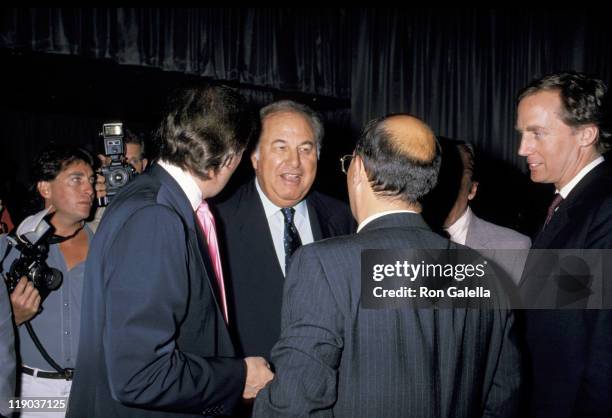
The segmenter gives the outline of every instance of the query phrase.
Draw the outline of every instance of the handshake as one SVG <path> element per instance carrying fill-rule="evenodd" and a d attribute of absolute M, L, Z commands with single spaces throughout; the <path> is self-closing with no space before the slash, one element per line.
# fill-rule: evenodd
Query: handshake
<path fill-rule="evenodd" d="M 251 399 L 255 398 L 259 391 L 266 386 L 267 383 L 274 377 L 274 373 L 270 369 L 269 363 L 262 357 L 248 357 L 244 359 L 247 370 L 245 386 L 242 397 L 245 399 Z"/>

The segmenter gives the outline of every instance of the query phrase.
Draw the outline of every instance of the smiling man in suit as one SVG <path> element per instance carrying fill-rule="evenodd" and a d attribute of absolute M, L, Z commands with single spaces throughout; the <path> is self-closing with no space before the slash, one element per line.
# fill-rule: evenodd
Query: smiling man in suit
<path fill-rule="evenodd" d="M 280 315 L 284 277 L 291 253 L 301 244 L 307 244 L 320 239 L 352 232 L 354 224 L 347 205 L 310 189 L 315 179 L 323 132 L 323 127 L 318 115 L 306 106 L 292 101 L 279 101 L 262 108 L 260 112 L 261 131 L 257 145 L 250 158 L 257 177 L 240 188 L 224 202 L 217 206 L 225 249 L 223 253 L 231 288 L 229 302 L 233 316 L 230 321 L 236 331 L 236 342 L 243 355 L 268 356 L 280 333 Z"/>
<path fill-rule="evenodd" d="M 402 113 L 374 120 L 368 124 L 358 142 L 347 173 L 347 184 L 351 210 L 359 225 L 356 234 L 323 240 L 300 248 L 294 255 L 284 289 L 281 336 L 271 354 L 277 373 L 274 380 L 260 392 L 255 403 L 254 416 L 259 418 L 288 417 L 379 417 L 392 418 L 415 417 L 513 417 L 516 411 L 520 378 L 520 358 L 514 338 L 513 315 L 507 310 L 463 308 L 449 309 L 419 309 L 409 306 L 375 309 L 364 308 L 361 275 L 363 250 L 372 249 L 457 249 L 455 245 L 432 231 L 422 218 L 420 200 L 436 183 L 440 159 L 435 137 L 429 127 L 417 118 Z"/>
<path fill-rule="evenodd" d="M 147 171 L 125 186 L 109 206 L 93 241 L 86 267 L 82 306 L 81 334 L 75 378 L 68 409 L 68 417 L 171 417 L 229 415 L 240 398 L 251 399 L 272 376 L 266 361 L 262 357 L 236 358 L 228 329 L 223 277 L 214 225 L 206 200 L 222 190 L 239 163 L 253 126 L 244 98 L 229 88 L 217 86 L 186 89 L 177 93 L 159 128 L 160 160 Z"/>
<path fill-rule="evenodd" d="M 516 127 L 522 138 L 518 154 L 526 158 L 532 182 L 554 184 L 556 192 L 543 227 L 534 240 L 532 249 L 612 249 L 612 175 L 609 164 L 602 155 L 611 145 L 609 94 L 603 81 L 579 73 L 567 72 L 548 75 L 534 81 L 522 91 L 519 97 Z M 531 370 L 530 417 L 612 417 L 612 310 L 526 310 L 526 338 Z M 521 282 L 522 295 L 528 298 L 540 294 L 550 294 L 559 290 L 550 286 L 557 282 L 545 275 L 526 275 Z"/>

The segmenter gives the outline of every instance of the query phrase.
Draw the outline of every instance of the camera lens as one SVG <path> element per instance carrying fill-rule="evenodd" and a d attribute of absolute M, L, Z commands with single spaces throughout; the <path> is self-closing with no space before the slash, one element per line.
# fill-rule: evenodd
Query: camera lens
<path fill-rule="evenodd" d="M 57 289 L 61 285 L 63 277 L 61 271 L 54 268 L 51 268 L 45 265 L 37 265 L 29 271 L 29 277 L 35 286 L 39 291 L 44 290 L 52 291 Z"/>
<path fill-rule="evenodd" d="M 121 187 L 127 183 L 129 179 L 129 176 L 127 172 L 122 168 L 115 170 L 111 173 L 110 172 L 109 181 L 109 186 L 115 188 Z"/>

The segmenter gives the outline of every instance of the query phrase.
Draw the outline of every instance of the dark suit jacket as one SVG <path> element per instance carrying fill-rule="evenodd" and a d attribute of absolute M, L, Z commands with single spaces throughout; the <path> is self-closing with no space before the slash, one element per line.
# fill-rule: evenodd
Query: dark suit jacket
<path fill-rule="evenodd" d="M 187 197 L 172 177 L 161 167 L 153 166 L 149 172 L 139 176 L 122 190 L 109 207 L 93 240 L 87 261 L 83 294 L 81 335 L 76 370 L 68 412 L 68 417 L 147 417 L 186 416 L 178 413 L 207 414 L 230 411 L 242 394 L 246 372 L 243 360 L 234 358 L 234 349 L 215 295 L 217 291 L 205 241 Z"/>
<path fill-rule="evenodd" d="M 242 186 L 226 201 L 218 205 L 217 225 L 221 235 L 220 240 L 224 265 L 224 278 L 228 285 L 230 321 L 230 325 L 236 332 L 236 346 L 244 356 L 263 356 L 268 358 L 272 347 L 277 340 L 280 333 L 280 315 L 284 277 L 277 258 L 263 205 L 256 189 L 254 180 Z M 317 192 L 311 192 L 306 200 L 314 240 L 350 233 L 354 231 L 354 221 L 347 205 Z"/>
<path fill-rule="evenodd" d="M 449 242 L 431 231 L 418 214 L 392 214 L 374 220 L 356 235 L 329 239 L 302 247 L 294 255 L 284 289 L 281 337 L 271 353 L 277 369 L 275 380 L 258 394 L 254 410 L 254 417 L 298 416 L 303 417 L 456 417 L 513 416 L 517 406 L 520 377 L 519 353 L 514 340 L 513 317 L 510 310 L 478 309 L 415 309 L 408 307 L 393 309 L 364 309 L 361 305 L 361 251 L 367 249 L 449 249 Z"/>
<path fill-rule="evenodd" d="M 607 310 L 542 310 L 538 311 L 526 311 L 526 338 L 531 366 L 531 415 L 538 417 L 612 417 L 612 313 Z M 532 248 L 541 249 L 595 249 L 612 248 L 612 177 L 609 165 L 604 162 L 587 174 L 575 187 L 561 204 L 548 225 L 536 238 Z M 549 284 L 528 276 L 522 279 L 522 293 L 533 294 Z"/>

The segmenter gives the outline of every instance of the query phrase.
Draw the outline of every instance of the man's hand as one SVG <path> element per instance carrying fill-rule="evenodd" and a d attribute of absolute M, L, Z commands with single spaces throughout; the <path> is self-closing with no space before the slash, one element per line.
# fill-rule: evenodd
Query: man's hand
<path fill-rule="evenodd" d="M 110 165 L 112 161 L 111 157 L 107 156 L 103 154 L 98 154 L 97 157 L 100 162 L 101 167 L 106 167 Z"/>
<path fill-rule="evenodd" d="M 243 399 L 253 399 L 257 394 L 274 376 L 267 361 L 261 357 L 248 357 L 244 359 L 247 367 L 247 373 L 245 386 L 243 394 Z"/>
<path fill-rule="evenodd" d="M 30 281 L 24 276 L 19 281 L 10 297 L 15 321 L 18 326 L 34 317 L 38 312 L 40 306 L 41 300 L 40 294 Z"/>
<path fill-rule="evenodd" d="M 107 193 L 106 194 L 106 190 L 105 177 L 100 174 L 96 174 L 96 181 L 94 186 L 95 188 L 96 197 L 99 198 L 105 197 Z"/>

